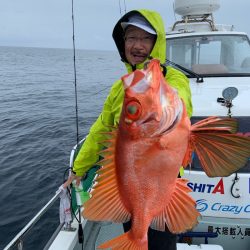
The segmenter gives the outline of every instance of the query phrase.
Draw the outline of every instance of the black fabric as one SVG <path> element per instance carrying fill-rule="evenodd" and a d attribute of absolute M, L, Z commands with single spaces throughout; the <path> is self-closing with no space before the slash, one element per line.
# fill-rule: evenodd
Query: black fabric
<path fill-rule="evenodd" d="M 165 77 L 167 73 L 167 69 L 165 65 L 161 65 L 163 69 L 163 71 L 162 72 L 164 77 Z"/>
<path fill-rule="evenodd" d="M 149 228 L 148 233 L 148 250 L 177 250 L 177 237 L 174 233 L 173 235 L 167 228 L 165 232 L 153 230 L 154 229 Z M 123 224 L 124 232 L 126 232 L 130 230 L 131 226 L 131 221 L 130 221 Z"/>

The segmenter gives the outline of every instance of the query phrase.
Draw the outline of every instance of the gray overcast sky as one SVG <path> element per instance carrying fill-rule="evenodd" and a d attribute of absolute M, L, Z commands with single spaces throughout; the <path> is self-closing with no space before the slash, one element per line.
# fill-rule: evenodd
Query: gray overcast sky
<path fill-rule="evenodd" d="M 16 46 L 37 47 L 72 48 L 71 0 L 0 0 L 0 46 Z M 125 13 L 125 7 L 124 3 L 126 3 L 126 11 L 141 8 L 156 10 L 162 15 L 166 27 L 170 26 L 175 20 L 181 17 L 173 14 L 173 0 L 120 0 L 120 5 L 118 0 L 74 0 L 75 18 L 75 32 L 76 48 L 85 49 L 115 50 L 115 46 L 111 37 L 113 28 L 116 22 L 121 16 L 120 12 Z M 233 24 L 238 31 L 243 31 L 250 34 L 249 18 L 250 0 L 220 0 L 221 8 L 214 13 L 216 23 Z"/>

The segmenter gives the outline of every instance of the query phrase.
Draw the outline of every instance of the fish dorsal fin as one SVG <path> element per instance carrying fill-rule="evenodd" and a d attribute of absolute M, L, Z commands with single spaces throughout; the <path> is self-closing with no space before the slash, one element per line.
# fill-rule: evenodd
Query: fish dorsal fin
<path fill-rule="evenodd" d="M 230 118 L 224 118 L 213 117 L 206 119 L 202 120 L 192 126 L 191 131 L 191 144 L 193 149 L 196 153 L 204 170 L 209 177 L 222 176 L 220 177 L 228 176 L 237 171 L 246 164 L 250 155 L 250 138 L 248 137 L 236 134 L 231 134 L 236 132 L 237 124 L 237 120 Z"/>
<path fill-rule="evenodd" d="M 197 211 L 195 207 L 196 203 L 192 197 L 188 193 L 192 191 L 187 185 L 188 180 L 178 178 L 176 182 L 175 188 L 171 196 L 170 202 L 166 206 L 163 211 L 159 215 L 154 218 L 150 226 L 153 229 L 161 231 L 165 231 L 166 224 L 168 228 L 172 233 L 181 233 L 191 229 L 198 223 L 197 219 L 200 215 L 198 211 Z"/>
<path fill-rule="evenodd" d="M 109 148 L 102 151 L 99 153 L 105 158 L 98 163 L 98 164 L 103 166 L 97 172 L 98 176 L 91 192 L 91 198 L 84 204 L 83 217 L 90 220 L 99 221 L 113 221 L 118 223 L 122 223 L 128 221 L 131 215 L 124 206 L 121 199 L 119 194 L 116 176 L 116 168 L 114 159 L 115 151 L 115 146 L 117 131 L 113 130 L 112 132 L 106 133 L 112 137 L 104 142 L 109 144 Z"/>

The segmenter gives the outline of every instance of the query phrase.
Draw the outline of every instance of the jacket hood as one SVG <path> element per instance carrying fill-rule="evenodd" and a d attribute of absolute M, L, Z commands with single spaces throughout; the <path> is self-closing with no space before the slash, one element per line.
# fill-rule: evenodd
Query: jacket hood
<path fill-rule="evenodd" d="M 132 67 L 127 61 L 125 55 L 124 46 L 125 48 L 124 39 L 124 33 L 123 29 L 121 25 L 121 22 L 128 22 L 129 17 L 135 14 L 138 14 L 144 17 L 152 26 L 155 29 L 157 38 L 154 46 L 152 50 L 150 55 L 151 57 L 159 59 L 161 63 L 165 63 L 166 57 L 166 42 L 164 24 L 162 19 L 160 15 L 156 12 L 148 10 L 142 9 L 140 10 L 134 10 L 127 13 L 117 22 L 114 28 L 113 33 L 112 35 L 122 60 L 125 64 L 129 73 L 130 72 L 132 71 Z M 136 68 L 139 69 L 143 68 L 143 63 L 136 65 Z"/>

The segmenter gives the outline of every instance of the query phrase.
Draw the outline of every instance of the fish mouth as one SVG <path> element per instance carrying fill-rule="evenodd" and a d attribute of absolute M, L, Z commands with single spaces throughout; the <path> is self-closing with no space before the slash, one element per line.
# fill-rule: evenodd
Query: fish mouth
<path fill-rule="evenodd" d="M 128 118 L 127 116 L 124 120 L 127 125 L 131 125 L 132 123 L 136 123 L 137 127 L 138 126 L 148 123 L 155 121 L 156 121 L 155 115 L 153 114 L 152 114 L 144 120 L 138 121 L 133 120 Z"/>
<path fill-rule="evenodd" d="M 152 137 L 165 134 L 168 133 L 174 129 L 178 123 L 180 119 L 181 113 L 179 113 L 176 117 L 174 121 L 168 126 L 161 128 L 157 129 L 150 137 Z M 139 121 L 135 121 L 126 117 L 124 120 L 127 125 L 130 126 L 134 124 L 136 124 L 136 126 L 140 126 L 145 124 L 149 124 L 153 122 L 159 122 L 156 117 L 156 114 L 151 114 L 151 115 L 146 118 L 146 119 Z"/>
<path fill-rule="evenodd" d="M 140 126 L 145 124 L 149 124 L 153 122 L 157 122 L 156 114 L 152 113 L 154 114 L 150 114 L 149 116 L 142 120 L 134 121 L 130 121 L 132 122 L 130 123 L 135 122 L 137 126 Z M 128 122 L 130 122 L 129 120 Z"/>

